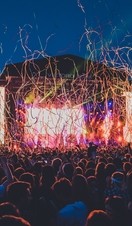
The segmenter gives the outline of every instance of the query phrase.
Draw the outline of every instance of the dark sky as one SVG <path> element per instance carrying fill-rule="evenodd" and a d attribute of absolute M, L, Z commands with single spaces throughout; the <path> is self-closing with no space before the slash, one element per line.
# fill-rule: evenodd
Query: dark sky
<path fill-rule="evenodd" d="M 41 0 L 5 0 L 1 2 L 0 13 L 0 70 L 2 70 L 5 64 L 19 62 L 25 60 L 25 59 L 36 58 L 46 54 L 52 56 L 66 54 L 73 54 L 94 59 L 97 59 L 101 61 L 105 58 L 109 61 L 117 60 L 114 54 L 116 51 L 118 57 L 123 56 L 122 52 L 123 50 L 129 59 L 126 63 L 131 64 L 131 60 L 132 34 L 132 0 L 61 0 L 47 0 L 49 1 Z M 120 61 L 125 65 L 126 57 L 124 54 L 124 59 Z"/>

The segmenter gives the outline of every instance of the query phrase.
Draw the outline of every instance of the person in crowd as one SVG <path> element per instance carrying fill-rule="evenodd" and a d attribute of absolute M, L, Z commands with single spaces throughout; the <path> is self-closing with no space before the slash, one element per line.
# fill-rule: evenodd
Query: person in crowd
<path fill-rule="evenodd" d="M 6 215 L 2 217 L 0 217 L 0 225 L 3 226 L 31 226 L 30 223 L 23 218 L 22 217 L 18 217 L 11 215 Z"/>
<path fill-rule="evenodd" d="M 106 198 L 105 203 L 105 209 L 108 214 L 111 218 L 113 226 L 118 226 L 116 225 L 125 226 L 131 226 L 132 218 L 129 213 L 126 204 L 125 206 L 125 202 L 123 198 L 121 197 L 115 196 L 110 197 Z"/>
<path fill-rule="evenodd" d="M 72 181 L 72 178 L 74 174 L 74 168 L 73 164 L 69 163 L 64 163 L 62 167 L 62 171 L 63 177 L 65 177 L 71 181 Z"/>
<path fill-rule="evenodd" d="M 110 187 L 105 189 L 104 194 L 105 197 L 117 196 L 121 197 L 125 199 L 125 202 L 129 201 L 128 200 L 128 193 L 126 187 L 125 176 L 123 172 L 117 171 L 113 173 L 111 177 L 111 182 Z"/>
<path fill-rule="evenodd" d="M 58 174 L 60 168 L 62 164 L 62 162 L 61 158 L 55 158 L 53 159 L 51 164 L 54 170 L 55 177 L 56 175 L 57 177 L 57 172 Z"/>
<path fill-rule="evenodd" d="M 14 178 L 10 168 L 7 162 L 7 158 L 5 156 L 1 156 L 0 159 L 0 163 L 3 170 L 5 174 L 5 178 L 6 177 L 4 181 L 2 181 L 4 182 L 0 184 L 0 199 L 4 198 L 4 197 L 6 190 L 7 186 L 12 182 Z"/>
<path fill-rule="evenodd" d="M 89 145 L 87 153 L 88 159 L 91 159 L 95 160 L 96 156 L 97 148 L 97 144 L 96 146 L 93 142 L 89 142 Z"/>
<path fill-rule="evenodd" d="M 62 183 L 63 181 L 63 188 L 61 189 L 59 189 L 58 196 L 60 193 L 60 196 L 63 201 L 63 206 L 59 211 L 57 215 L 57 224 L 58 226 L 62 226 L 67 225 L 72 226 L 76 225 L 77 226 L 84 226 L 85 224 L 86 219 L 87 215 L 90 211 L 90 205 L 88 201 L 87 186 L 87 182 L 86 178 L 82 175 L 78 175 L 75 175 L 72 180 L 72 183 L 67 181 L 67 187 L 64 183 L 68 179 L 62 179 L 64 180 L 60 182 Z M 62 192 L 63 189 L 63 194 Z"/>
<path fill-rule="evenodd" d="M 113 226 L 112 223 L 112 222 L 109 216 L 105 211 L 101 210 L 94 210 L 92 211 L 91 211 L 87 218 L 86 225 L 84 226 Z"/>
<path fill-rule="evenodd" d="M 30 219 L 31 214 L 32 216 L 31 209 L 31 204 L 30 206 L 31 198 L 31 193 L 30 184 L 26 182 L 19 181 L 15 181 L 8 185 L 7 190 L 7 200 L 13 204 L 19 209 L 21 216 L 25 218 L 26 219 Z"/>
<path fill-rule="evenodd" d="M 22 149 L 16 153 L 3 148 L 0 152 L 0 181 L 0 219 L 3 225 L 10 221 L 10 223 L 6 225 L 15 225 L 14 220 L 16 225 L 25 220 L 18 220 L 17 218 L 25 219 L 28 223 L 26 224 L 33 226 L 41 226 L 45 225 L 52 226 L 82 226 L 86 225 L 94 226 L 98 225 L 105 226 L 106 224 L 111 226 L 111 220 L 113 225 L 120 223 L 119 218 L 118 209 L 120 214 L 124 211 L 124 217 L 121 223 L 126 221 L 126 226 L 129 226 L 132 210 L 132 172 L 131 167 L 132 161 L 132 157 L 126 148 L 117 146 L 115 147 L 109 144 L 104 146 L 100 145 L 96 150 L 96 156 L 92 157 L 86 148 L 77 147 L 68 149 L 60 150 L 61 149 L 42 148 L 38 147 L 33 150 Z M 14 216 L 12 221 L 10 216 Z"/>
<path fill-rule="evenodd" d="M 19 217 L 20 216 L 20 212 L 18 208 L 13 204 L 10 202 L 4 202 L 0 204 L 0 217 L 4 216 L 5 215 L 11 215 Z"/>
<path fill-rule="evenodd" d="M 48 195 L 50 199 L 51 192 L 52 194 L 51 188 L 54 183 L 56 180 L 54 170 L 52 166 L 50 165 L 45 165 L 42 170 L 42 173 L 40 179 L 40 192 L 41 196 L 45 195 L 43 196 L 48 197 Z"/>
<path fill-rule="evenodd" d="M 116 168 L 114 164 L 112 163 L 107 163 L 105 166 L 105 171 L 106 183 L 106 187 L 109 188 L 111 183 L 111 178 L 112 174 L 116 171 Z"/>
<path fill-rule="evenodd" d="M 98 162 L 95 169 L 95 173 L 96 181 L 98 192 L 99 199 L 98 200 L 98 204 L 99 204 L 101 209 L 105 208 L 104 207 L 104 191 L 106 186 L 106 182 L 105 169 L 105 165 L 107 165 L 103 162 L 102 161 Z"/>
<path fill-rule="evenodd" d="M 128 203 L 128 208 L 131 213 L 132 213 L 132 171 L 129 171 L 126 176 L 126 186 L 128 193 L 129 198 Z"/>
<path fill-rule="evenodd" d="M 55 182 L 52 186 L 53 193 L 55 198 L 56 206 L 58 207 L 58 211 L 59 210 L 63 208 L 67 205 L 71 203 L 72 201 L 72 184 L 68 179 L 63 177 L 64 178 L 61 178 Z"/>

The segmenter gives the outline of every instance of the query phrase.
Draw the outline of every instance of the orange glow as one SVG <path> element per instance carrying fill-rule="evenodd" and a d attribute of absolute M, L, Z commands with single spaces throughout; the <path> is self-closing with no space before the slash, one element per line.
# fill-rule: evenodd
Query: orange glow
<path fill-rule="evenodd" d="M 14 150 L 17 150 L 17 146 L 18 145 L 14 144 Z"/>
<path fill-rule="evenodd" d="M 117 140 L 119 141 L 117 142 L 122 142 L 123 139 L 120 135 Z"/>
<path fill-rule="evenodd" d="M 120 127 L 121 126 L 121 122 L 119 121 L 118 120 L 117 126 Z"/>

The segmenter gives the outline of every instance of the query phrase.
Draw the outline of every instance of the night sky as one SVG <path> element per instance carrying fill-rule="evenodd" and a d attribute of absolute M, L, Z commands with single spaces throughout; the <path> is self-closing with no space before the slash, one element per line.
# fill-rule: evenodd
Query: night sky
<path fill-rule="evenodd" d="M 59 1 L 61 0 L 20 0 L 22 1 L 12 0 L 8 1 L 6 0 L 1 2 L 0 13 L 0 70 L 2 71 L 5 64 L 20 62 L 26 59 L 37 58 L 41 57 L 45 55 L 52 56 L 68 54 L 72 54 L 93 59 L 97 59 L 101 61 L 105 58 L 107 51 L 111 50 L 115 51 L 120 49 L 127 51 L 129 60 L 127 62 L 131 67 L 131 53 L 130 49 L 132 46 L 132 0 L 65 0 Z M 108 60 L 111 61 L 116 58 L 111 54 Z M 126 61 L 126 58 L 124 57 L 123 65 Z M 117 54 L 122 54 L 119 50 Z"/>

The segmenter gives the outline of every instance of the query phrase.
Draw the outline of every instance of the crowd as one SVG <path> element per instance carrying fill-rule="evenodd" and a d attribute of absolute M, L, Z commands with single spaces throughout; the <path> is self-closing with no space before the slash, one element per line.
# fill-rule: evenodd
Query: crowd
<path fill-rule="evenodd" d="M 22 149 L 16 152 L 3 147 L 0 151 L 0 225 L 3 226 L 84 226 L 132 226 L 132 160 L 131 149 L 127 146 L 123 147 L 119 146 L 96 146 L 90 143 L 89 147 L 83 149 L 78 146 L 73 149 L 60 151 L 59 149 L 52 150 L 48 148 L 37 148 L 30 150 Z"/>

